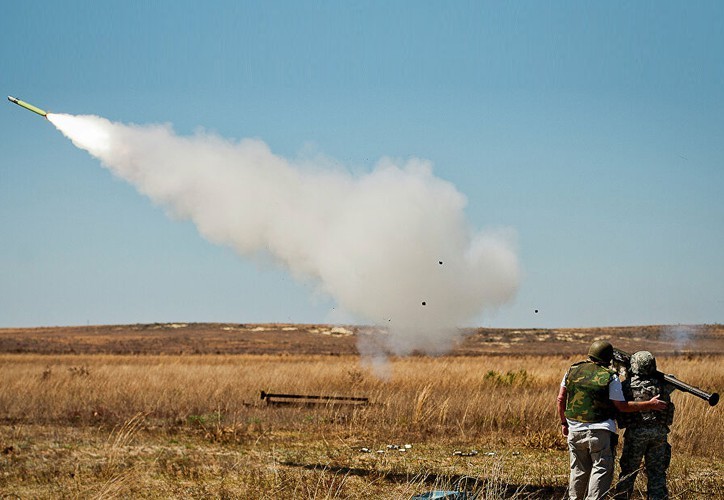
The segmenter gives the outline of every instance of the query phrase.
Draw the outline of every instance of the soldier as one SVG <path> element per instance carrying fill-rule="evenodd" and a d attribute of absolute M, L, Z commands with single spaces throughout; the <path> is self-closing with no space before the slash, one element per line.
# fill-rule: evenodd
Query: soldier
<path fill-rule="evenodd" d="M 647 497 L 653 500 L 669 499 L 666 483 L 666 475 L 671 456 L 671 448 L 667 440 L 669 428 L 673 421 L 674 407 L 670 400 L 670 394 L 676 388 L 656 376 L 657 370 L 655 357 L 649 351 L 640 351 L 633 354 L 630 359 L 630 365 L 627 377 L 623 384 L 624 397 L 631 401 L 641 401 L 657 395 L 668 404 L 665 412 L 645 412 L 619 416 L 619 423 L 625 430 L 623 451 L 620 460 L 621 469 L 616 489 L 615 499 L 629 499 L 632 495 L 637 474 L 643 458 L 647 477 Z"/>
<path fill-rule="evenodd" d="M 590 347 L 587 360 L 576 363 L 570 367 L 563 378 L 557 400 L 557 408 L 561 423 L 563 436 L 567 436 L 570 460 L 569 496 L 570 500 L 592 499 L 601 499 L 608 493 L 613 477 L 616 437 L 615 411 L 628 412 L 660 410 L 666 408 L 666 403 L 654 397 L 647 401 L 627 402 L 622 391 L 621 383 L 614 371 L 608 368 L 613 356 L 613 346 L 607 341 L 596 341 Z"/>

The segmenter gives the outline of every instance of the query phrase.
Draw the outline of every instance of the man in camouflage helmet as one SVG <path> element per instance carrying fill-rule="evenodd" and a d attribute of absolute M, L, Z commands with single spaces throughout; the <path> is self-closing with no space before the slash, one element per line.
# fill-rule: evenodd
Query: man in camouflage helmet
<path fill-rule="evenodd" d="M 671 456 L 671 448 L 667 440 L 669 428 L 673 421 L 674 406 L 669 397 L 675 388 L 657 376 L 656 361 L 653 355 L 647 351 L 638 351 L 631 356 L 627 377 L 623 384 L 624 395 L 628 401 L 642 401 L 657 395 L 667 403 L 666 411 L 658 412 L 646 412 L 621 415 L 618 424 L 626 428 L 622 455 L 620 459 L 621 469 L 615 495 L 615 499 L 628 499 L 632 496 L 636 478 L 643 458 L 647 477 L 647 497 L 653 500 L 669 499 L 666 483 L 666 475 Z"/>
<path fill-rule="evenodd" d="M 614 418 L 616 411 L 627 412 L 662 410 L 666 407 L 666 403 L 653 396 L 649 401 L 627 402 L 624 396 L 621 383 L 614 370 L 609 368 L 613 355 L 613 347 L 609 342 L 600 340 L 593 343 L 589 350 L 589 359 L 572 365 L 563 378 L 557 400 L 557 408 L 563 435 L 567 437 L 570 461 L 569 496 L 570 500 L 601 499 L 608 493 L 613 479 L 615 446 L 617 440 L 616 425 Z"/>

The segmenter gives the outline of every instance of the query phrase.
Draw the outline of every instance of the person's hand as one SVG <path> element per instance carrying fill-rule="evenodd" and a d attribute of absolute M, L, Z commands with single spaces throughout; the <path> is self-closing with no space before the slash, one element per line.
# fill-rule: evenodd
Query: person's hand
<path fill-rule="evenodd" d="M 667 402 L 659 400 L 659 395 L 656 395 L 648 402 L 651 407 L 652 410 L 659 411 L 665 410 L 667 406 Z"/>
<path fill-rule="evenodd" d="M 565 437 L 569 436 L 568 435 L 569 429 L 567 424 L 561 424 L 562 435 Z"/>

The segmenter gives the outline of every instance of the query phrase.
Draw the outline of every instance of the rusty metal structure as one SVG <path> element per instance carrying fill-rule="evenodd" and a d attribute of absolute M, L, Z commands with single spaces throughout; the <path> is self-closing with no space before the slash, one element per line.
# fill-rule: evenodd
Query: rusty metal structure
<path fill-rule="evenodd" d="M 265 401 L 268 406 L 304 406 L 327 405 L 369 405 L 369 399 L 364 397 L 335 396 L 313 395 L 286 394 L 278 393 L 271 393 L 261 390 L 260 395 L 261 400 Z"/>

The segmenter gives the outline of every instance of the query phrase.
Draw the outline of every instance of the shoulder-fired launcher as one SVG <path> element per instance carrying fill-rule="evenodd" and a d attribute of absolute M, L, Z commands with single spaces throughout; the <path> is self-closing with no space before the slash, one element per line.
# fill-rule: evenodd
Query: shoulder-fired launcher
<path fill-rule="evenodd" d="M 665 381 L 683 392 L 687 392 L 705 400 L 709 403 L 710 406 L 715 406 L 719 401 L 719 393 L 708 393 L 698 388 L 685 383 L 670 375 L 665 374 L 657 370 L 656 375 Z M 628 369 L 629 368 L 631 355 L 626 352 L 614 347 L 613 362 Z"/>

